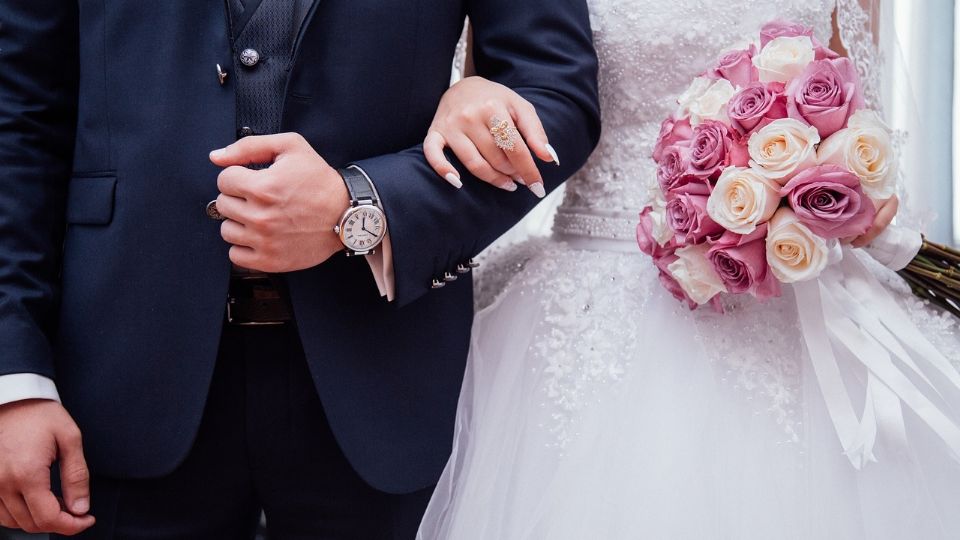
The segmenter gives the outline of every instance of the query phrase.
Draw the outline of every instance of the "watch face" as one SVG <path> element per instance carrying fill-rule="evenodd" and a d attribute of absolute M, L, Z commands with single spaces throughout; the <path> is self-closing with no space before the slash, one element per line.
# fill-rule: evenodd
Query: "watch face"
<path fill-rule="evenodd" d="M 378 245 L 382 240 L 386 231 L 384 215 L 378 207 L 365 205 L 350 209 L 345 216 L 342 222 L 340 236 L 343 243 L 347 248 L 356 251 L 369 251 Z"/>

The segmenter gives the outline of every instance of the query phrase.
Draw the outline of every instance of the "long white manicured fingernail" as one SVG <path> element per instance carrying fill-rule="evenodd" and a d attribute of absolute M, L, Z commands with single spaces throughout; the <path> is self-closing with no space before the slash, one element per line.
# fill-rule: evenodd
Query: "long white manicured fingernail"
<path fill-rule="evenodd" d="M 545 147 L 553 159 L 554 163 L 559 167 L 560 163 L 558 155 L 555 149 L 550 144 L 546 144 Z"/>
<path fill-rule="evenodd" d="M 545 190 L 544 186 L 542 182 L 538 182 L 527 186 L 537 197 L 541 199 L 545 197 Z"/>
<path fill-rule="evenodd" d="M 454 173 L 449 173 L 443 178 L 449 183 L 453 186 L 458 189 L 462 188 L 463 184 L 459 176 Z"/>
<path fill-rule="evenodd" d="M 225 156 L 226 152 L 226 148 L 220 148 L 222 149 L 217 149 L 210 152 L 210 157 L 215 159 L 216 158 L 220 158 Z"/>
<path fill-rule="evenodd" d="M 517 190 L 517 186 L 515 182 L 513 181 L 507 181 L 500 185 L 499 188 L 505 190 L 509 192 L 513 192 Z"/>

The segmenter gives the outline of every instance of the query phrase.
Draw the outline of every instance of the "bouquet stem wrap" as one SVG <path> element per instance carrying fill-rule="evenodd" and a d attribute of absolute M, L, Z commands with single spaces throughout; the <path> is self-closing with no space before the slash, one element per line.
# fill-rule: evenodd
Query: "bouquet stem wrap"
<path fill-rule="evenodd" d="M 956 459 L 960 459 L 960 427 L 950 412 L 960 410 L 960 375 L 943 355 L 927 340 L 874 275 L 857 258 L 851 247 L 845 247 L 841 261 L 829 266 L 818 279 L 795 284 L 796 301 L 803 334 L 816 377 L 845 454 L 857 470 L 875 460 L 874 447 L 880 432 L 896 448 L 906 450 L 907 438 L 902 406 L 906 406 L 943 440 Z M 864 404 L 859 415 L 842 376 L 838 356 L 852 359 L 867 371 Z M 886 241 L 897 241 L 902 248 L 889 249 L 890 258 L 881 256 L 882 262 L 899 264 L 917 254 L 913 246 L 918 244 L 908 232 L 895 230 L 877 243 L 881 249 Z"/>

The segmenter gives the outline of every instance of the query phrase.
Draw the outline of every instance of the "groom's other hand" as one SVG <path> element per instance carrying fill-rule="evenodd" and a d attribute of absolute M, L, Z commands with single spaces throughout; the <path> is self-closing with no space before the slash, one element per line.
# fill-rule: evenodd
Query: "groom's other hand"
<path fill-rule="evenodd" d="M 225 168 L 218 177 L 217 211 L 226 219 L 221 226 L 221 234 L 224 240 L 232 245 L 229 255 L 232 262 L 244 268 L 272 273 L 295 271 L 319 265 L 344 247 L 333 230 L 351 202 L 342 177 L 310 145 L 301 135 L 293 132 L 273 135 L 246 137 L 222 149 L 210 153 L 212 163 Z M 246 166 L 257 164 L 269 164 L 268 168 L 256 170 Z"/>
<path fill-rule="evenodd" d="M 83 454 L 80 429 L 60 403 L 47 400 L 24 400 L 0 406 L 0 525 L 25 531 L 74 535 L 92 526 L 96 520 L 88 512 L 90 508 L 89 472 Z M 59 459 L 63 497 L 61 501 L 51 490 L 51 465 Z"/>

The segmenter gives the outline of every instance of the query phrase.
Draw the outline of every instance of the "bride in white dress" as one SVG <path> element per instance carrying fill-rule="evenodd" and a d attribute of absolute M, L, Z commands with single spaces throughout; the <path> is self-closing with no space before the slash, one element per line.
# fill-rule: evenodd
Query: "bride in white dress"
<path fill-rule="evenodd" d="M 478 287 L 479 308 L 457 421 L 454 451 L 421 527 L 420 538 L 441 539 L 935 539 L 960 538 L 960 467 L 945 445 L 908 409 L 903 410 L 909 442 L 905 448 L 881 434 L 874 452 L 878 460 L 857 471 L 843 454 L 803 344 L 792 294 L 762 304 L 744 297 L 726 298 L 723 316 L 706 309 L 689 312 L 661 288 L 651 259 L 641 254 L 634 240 L 638 210 L 646 206 L 657 176 L 650 156 L 662 120 L 674 110 L 676 97 L 724 51 L 757 34 L 763 23 L 779 18 L 808 25 L 823 44 L 831 41 L 836 0 L 589 0 L 599 60 L 604 131 L 597 150 L 583 171 L 567 183 L 565 198 L 556 216 L 552 237 L 504 248 L 488 257 Z M 876 265 L 875 270 L 930 342 L 956 364 L 960 351 L 954 320 L 917 302 L 894 274 Z M 856 0 L 838 0 L 839 35 L 869 87 L 876 84 L 868 19 Z"/>

